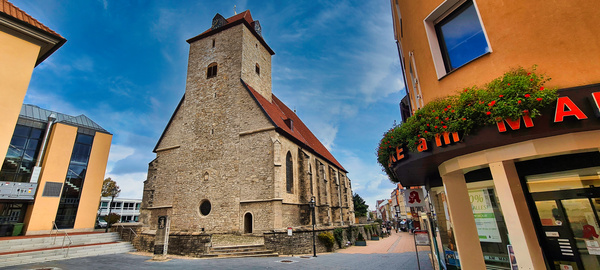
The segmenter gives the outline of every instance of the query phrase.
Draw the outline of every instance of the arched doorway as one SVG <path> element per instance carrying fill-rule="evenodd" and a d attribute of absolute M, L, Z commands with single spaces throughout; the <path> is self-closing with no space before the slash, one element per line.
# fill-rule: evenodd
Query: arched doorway
<path fill-rule="evenodd" d="M 253 218 L 251 213 L 246 213 L 244 216 L 244 233 L 251 233 L 253 232 L 252 227 L 253 229 Z"/>

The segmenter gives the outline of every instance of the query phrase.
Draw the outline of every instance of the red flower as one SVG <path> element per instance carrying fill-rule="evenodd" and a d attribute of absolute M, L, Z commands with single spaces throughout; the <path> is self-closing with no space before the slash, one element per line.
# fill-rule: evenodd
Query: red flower
<path fill-rule="evenodd" d="M 483 101 L 478 102 L 481 104 L 482 104 L 485 102 Z"/>
<path fill-rule="evenodd" d="M 448 105 L 447 108 L 451 108 L 451 105 Z"/>
<path fill-rule="evenodd" d="M 439 119 L 440 118 L 436 116 L 435 119 Z"/>
<path fill-rule="evenodd" d="M 530 76 L 531 74 L 532 73 L 527 73 L 527 76 Z"/>
<path fill-rule="evenodd" d="M 485 115 L 490 115 L 492 113 L 489 111 L 485 113 L 487 114 Z"/>
<path fill-rule="evenodd" d="M 454 110 L 450 111 L 453 113 L 456 111 Z"/>
<path fill-rule="evenodd" d="M 449 120 L 449 117 L 446 117 L 445 120 Z"/>
<path fill-rule="evenodd" d="M 444 125 L 443 128 L 446 129 L 448 127 Z"/>
<path fill-rule="evenodd" d="M 542 90 L 543 92 L 544 88 L 543 86 L 539 88 L 541 89 L 539 90 Z"/>
<path fill-rule="evenodd" d="M 518 100 L 519 105 L 521 102 L 521 100 Z"/>
<path fill-rule="evenodd" d="M 424 133 L 428 133 L 428 131 L 424 131 Z"/>
<path fill-rule="evenodd" d="M 445 121 L 441 121 L 441 124 L 445 123 L 443 122 Z"/>
<path fill-rule="evenodd" d="M 464 89 L 464 92 L 467 92 L 468 90 L 469 89 Z"/>
<path fill-rule="evenodd" d="M 419 135 L 418 133 L 417 137 L 421 137 L 420 133 Z"/>
<path fill-rule="evenodd" d="M 510 86 L 512 84 L 508 83 L 507 85 Z"/>
<path fill-rule="evenodd" d="M 438 127 L 439 126 L 435 126 L 433 127 L 437 129 Z"/>
<path fill-rule="evenodd" d="M 432 112 L 435 112 L 435 110 L 432 110 Z"/>
<path fill-rule="evenodd" d="M 540 101 L 544 100 L 542 99 L 544 98 L 538 98 L 535 100 Z"/>
<path fill-rule="evenodd" d="M 447 108 L 444 108 L 444 111 L 447 111 Z"/>
<path fill-rule="evenodd" d="M 528 113 L 530 111 L 526 110 L 523 110 L 523 113 Z"/>
<path fill-rule="evenodd" d="M 430 125 L 431 124 L 427 124 L 428 128 Z"/>
<path fill-rule="evenodd" d="M 499 95 L 500 98 L 504 97 L 502 96 L 504 95 Z"/>
<path fill-rule="evenodd" d="M 533 82 L 534 79 L 532 78 L 529 80 Z"/>
<path fill-rule="evenodd" d="M 467 119 L 466 118 L 462 118 L 463 121 Z"/>
<path fill-rule="evenodd" d="M 529 98 L 530 96 L 530 94 L 525 94 L 524 97 Z"/>

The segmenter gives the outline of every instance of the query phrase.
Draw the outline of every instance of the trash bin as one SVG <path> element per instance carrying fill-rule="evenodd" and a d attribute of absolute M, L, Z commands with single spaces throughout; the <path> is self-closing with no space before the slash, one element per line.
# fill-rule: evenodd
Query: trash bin
<path fill-rule="evenodd" d="M 21 234 L 22 230 L 24 224 L 22 223 L 15 223 L 13 228 L 12 235 L 13 236 L 17 236 Z"/>
<path fill-rule="evenodd" d="M 0 224 L 0 237 L 8 236 L 12 230 L 13 224 Z"/>

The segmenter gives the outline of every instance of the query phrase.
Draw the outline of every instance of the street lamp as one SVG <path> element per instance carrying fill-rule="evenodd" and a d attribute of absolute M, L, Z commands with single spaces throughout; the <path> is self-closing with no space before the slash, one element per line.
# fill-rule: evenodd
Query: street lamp
<path fill-rule="evenodd" d="M 316 208 L 315 196 L 312 196 L 310 201 L 309 204 L 310 207 L 312 212 L 312 223 L 313 241 L 313 257 L 317 257 L 316 252 L 315 233 L 315 206 Z"/>
<path fill-rule="evenodd" d="M 106 232 L 108 232 L 108 230 L 111 224 L 109 223 L 108 218 L 110 217 L 112 206 L 113 201 L 116 195 L 116 191 L 117 191 L 115 187 L 114 186 L 111 190 L 111 200 L 108 206 L 109 211 L 108 214 L 105 219 L 107 221 L 107 225 L 105 231 Z"/>

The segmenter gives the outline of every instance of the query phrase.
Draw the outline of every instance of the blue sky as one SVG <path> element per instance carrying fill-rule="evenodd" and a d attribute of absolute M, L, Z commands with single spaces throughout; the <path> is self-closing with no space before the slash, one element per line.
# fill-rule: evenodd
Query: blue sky
<path fill-rule="evenodd" d="M 34 70 L 25 102 L 71 115 L 85 114 L 114 135 L 106 175 L 117 181 L 122 190 L 121 197 L 140 199 L 149 162 L 156 156 L 151 152 L 185 90 L 189 45 L 184 41 L 210 28 L 213 16 L 218 12 L 227 18 L 234 15 L 233 6 L 239 12 L 249 9 L 254 19 L 261 22 L 263 37 L 276 54 L 272 57 L 273 92 L 300 116 L 304 122 L 349 172 L 353 189 L 374 209 L 376 199 L 389 198 L 394 186 L 376 163 L 376 147 L 384 132 L 400 119 L 398 103 L 404 93 L 401 70 L 393 34 L 390 0 L 356 1 L 206 1 L 39 0 L 10 0 L 17 6 L 67 39 L 67 43 Z"/>

